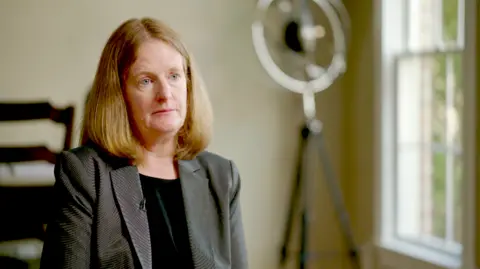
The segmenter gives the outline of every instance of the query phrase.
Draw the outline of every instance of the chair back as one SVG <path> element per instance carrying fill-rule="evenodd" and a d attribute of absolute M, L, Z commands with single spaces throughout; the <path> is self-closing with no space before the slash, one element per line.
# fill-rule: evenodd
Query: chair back
<path fill-rule="evenodd" d="M 53 185 L 46 185 L 38 186 L 27 184 L 21 186 L 6 184 L 0 184 L 0 242 L 5 241 L 17 240 L 31 238 L 44 239 L 44 226 L 48 221 L 52 214 L 51 210 L 53 207 Z M 0 102 L 0 122 L 29 121 L 44 119 L 48 119 L 65 126 L 65 137 L 63 143 L 63 150 L 67 150 L 71 147 L 74 112 L 74 107 L 70 106 L 63 108 L 57 108 L 46 102 L 24 103 Z M 59 152 L 54 152 L 43 145 L 26 146 L 22 145 L 0 145 L 0 164 L 6 164 L 6 167 L 10 167 L 13 180 L 23 181 L 15 172 L 13 167 L 16 164 L 35 161 L 45 161 L 51 164 L 55 164 L 57 156 Z M 52 170 L 52 178 L 53 176 L 53 165 L 48 165 Z"/>
<path fill-rule="evenodd" d="M 46 102 L 24 103 L 10 103 L 0 102 L 0 122 L 22 121 L 26 121 L 44 119 L 49 119 L 65 126 L 65 137 L 63 143 L 63 150 L 67 150 L 71 147 L 74 113 L 74 106 L 69 106 L 65 108 L 57 108 Z M 55 162 L 57 153 L 50 151 L 45 145 L 27 146 L 4 146 L 0 145 L 0 163 L 13 163 L 35 161 L 46 161 L 54 164 Z"/>

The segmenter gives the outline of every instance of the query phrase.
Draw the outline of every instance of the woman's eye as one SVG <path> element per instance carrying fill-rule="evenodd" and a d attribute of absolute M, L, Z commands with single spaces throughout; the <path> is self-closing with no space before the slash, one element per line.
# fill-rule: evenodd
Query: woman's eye
<path fill-rule="evenodd" d="M 176 80 L 180 78 L 180 74 L 176 73 L 174 73 L 170 75 L 170 78 L 174 80 Z"/>
<path fill-rule="evenodd" d="M 152 80 L 148 78 L 145 78 L 140 80 L 140 84 L 143 86 L 146 86 L 152 83 Z"/>

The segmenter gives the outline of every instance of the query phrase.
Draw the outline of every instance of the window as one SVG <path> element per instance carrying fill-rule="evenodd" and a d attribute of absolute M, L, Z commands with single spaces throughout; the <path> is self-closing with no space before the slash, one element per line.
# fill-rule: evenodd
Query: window
<path fill-rule="evenodd" d="M 464 196 L 463 181 L 465 177 L 463 130 L 464 93 L 463 84 L 464 77 L 462 72 L 465 28 L 465 0 L 383 0 L 381 6 L 381 53 L 379 63 L 381 106 L 381 175 L 381 238 L 384 243 L 391 246 L 400 246 L 423 259 L 427 256 L 434 262 L 441 262 L 436 257 L 442 257 L 452 261 L 460 261 L 462 252 L 462 237 Z"/>
<path fill-rule="evenodd" d="M 407 1 L 406 13 L 407 19 L 405 49 L 396 55 L 395 66 L 395 100 L 395 146 L 396 187 L 395 200 L 396 222 L 395 233 L 398 238 L 452 253 L 460 254 L 461 231 L 461 216 L 462 146 L 461 131 L 463 98 L 461 66 L 463 47 L 463 26 L 458 23 L 463 14 L 461 0 L 431 0 L 415 1 Z"/>

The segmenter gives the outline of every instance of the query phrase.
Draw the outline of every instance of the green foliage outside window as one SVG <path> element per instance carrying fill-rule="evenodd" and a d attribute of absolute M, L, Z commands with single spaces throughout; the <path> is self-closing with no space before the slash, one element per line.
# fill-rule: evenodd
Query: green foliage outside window
<path fill-rule="evenodd" d="M 453 167 L 454 181 L 454 237 L 455 241 L 460 241 L 461 235 L 461 214 L 462 210 L 461 201 L 462 165 L 461 154 L 461 131 L 463 99 L 461 60 L 461 53 L 454 53 L 450 54 L 442 54 L 434 57 L 435 68 L 433 69 L 434 85 L 432 112 L 433 121 L 432 124 L 432 142 L 440 149 L 432 154 L 433 176 L 432 174 L 433 235 L 441 238 L 445 237 L 446 229 L 446 155 L 448 151 L 456 153 Z M 454 78 L 455 89 L 453 99 L 455 109 L 458 121 L 460 124 L 459 130 L 454 136 L 454 146 L 446 146 L 446 109 L 445 105 L 446 99 L 446 90 L 447 82 L 446 77 L 447 65 L 448 59 L 453 61 Z M 457 40 L 458 16 L 458 0 L 443 0 L 443 35 L 446 45 L 451 44 Z"/>

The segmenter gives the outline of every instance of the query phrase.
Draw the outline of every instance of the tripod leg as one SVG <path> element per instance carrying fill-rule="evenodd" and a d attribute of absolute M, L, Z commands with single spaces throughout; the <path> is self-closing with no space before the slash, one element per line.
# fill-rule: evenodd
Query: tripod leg
<path fill-rule="evenodd" d="M 322 162 L 328 188 L 332 197 L 335 209 L 339 218 L 341 229 L 346 241 L 347 246 L 349 249 L 349 254 L 352 264 L 353 268 L 357 269 L 361 268 L 358 254 L 358 250 L 354 240 L 353 232 L 342 194 L 338 181 L 336 178 L 329 158 L 327 152 L 324 139 L 321 131 L 315 134 L 316 141 L 318 145 L 320 153 L 320 157 Z"/>
<path fill-rule="evenodd" d="M 308 256 L 308 214 L 306 209 L 302 209 L 301 228 L 301 236 L 300 240 L 301 240 L 300 244 L 299 265 L 298 269 L 305 269 L 306 267 Z"/>
<path fill-rule="evenodd" d="M 310 237 L 309 233 L 310 229 L 310 212 L 312 204 L 313 204 L 311 199 L 312 197 L 311 193 L 312 191 L 310 183 L 312 178 L 308 173 L 308 157 L 309 149 L 311 146 L 312 138 L 311 136 L 306 138 L 305 145 L 302 155 L 300 169 L 301 169 L 302 183 L 301 201 L 302 201 L 301 207 L 302 209 L 300 233 L 301 231 L 299 261 L 299 269 L 305 269 L 307 266 L 310 257 L 311 257 L 309 249 L 309 241 Z"/>
<path fill-rule="evenodd" d="M 298 152 L 296 168 L 295 179 L 292 191 L 287 219 L 282 247 L 281 252 L 280 265 L 282 266 L 286 263 L 288 256 L 288 249 L 293 226 L 293 222 L 295 210 L 298 206 L 298 203 L 300 196 L 302 176 L 302 167 L 303 153 L 305 149 L 306 144 L 306 140 L 309 135 L 309 130 L 306 126 L 301 129 L 301 135 Z"/>

